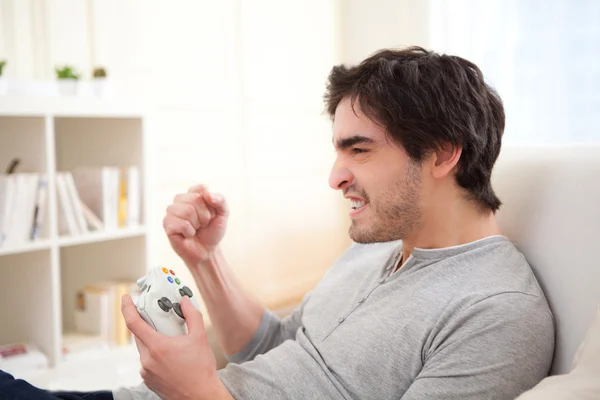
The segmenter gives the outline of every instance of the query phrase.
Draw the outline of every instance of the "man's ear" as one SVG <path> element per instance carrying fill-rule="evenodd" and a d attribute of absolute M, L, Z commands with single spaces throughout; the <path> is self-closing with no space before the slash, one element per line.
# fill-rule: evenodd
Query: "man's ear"
<path fill-rule="evenodd" d="M 445 144 L 433 151 L 432 175 L 436 178 L 443 178 L 451 172 L 459 162 L 462 151 L 462 147 L 449 144 Z"/>

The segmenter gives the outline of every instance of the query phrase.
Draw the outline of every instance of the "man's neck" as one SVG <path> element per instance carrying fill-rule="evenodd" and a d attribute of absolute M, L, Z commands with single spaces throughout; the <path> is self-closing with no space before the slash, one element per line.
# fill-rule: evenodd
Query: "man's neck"
<path fill-rule="evenodd" d="M 495 215 L 490 211 L 483 211 L 472 203 L 459 200 L 453 202 L 447 202 L 441 207 L 433 207 L 425 212 L 426 216 L 418 230 L 413 234 L 403 240 L 403 253 L 402 260 L 406 261 L 414 248 L 432 249 L 443 248 L 465 244 L 491 236 L 501 234 Z"/>

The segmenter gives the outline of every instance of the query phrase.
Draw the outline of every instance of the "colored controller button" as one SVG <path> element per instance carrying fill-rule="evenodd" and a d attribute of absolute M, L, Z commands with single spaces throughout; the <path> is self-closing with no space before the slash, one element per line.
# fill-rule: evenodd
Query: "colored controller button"
<path fill-rule="evenodd" d="M 173 270 L 169 270 L 170 274 L 171 272 L 171 275 L 175 276 L 173 275 L 176 275 Z"/>
<path fill-rule="evenodd" d="M 179 278 L 175 278 L 175 281 L 178 285 L 181 284 L 181 280 L 180 282 Z"/>
<path fill-rule="evenodd" d="M 162 297 L 162 298 L 158 300 L 158 304 L 161 309 L 166 312 L 168 312 L 173 306 L 173 305 L 169 299 L 165 297 Z"/>
<path fill-rule="evenodd" d="M 191 298 L 193 295 L 192 291 L 186 286 L 183 286 L 183 287 L 179 289 L 179 291 L 182 297 L 185 296 L 187 296 Z"/>
<path fill-rule="evenodd" d="M 165 274 L 168 274 L 169 273 L 168 269 L 163 267 L 162 270 Z"/>
<path fill-rule="evenodd" d="M 182 311 L 180 303 L 176 302 L 174 303 L 173 304 L 173 309 L 175 312 L 180 318 L 185 319 Z"/>
<path fill-rule="evenodd" d="M 174 282 L 172 277 L 171 276 L 167 276 L 169 277 L 167 278 L 170 283 L 173 283 Z"/>

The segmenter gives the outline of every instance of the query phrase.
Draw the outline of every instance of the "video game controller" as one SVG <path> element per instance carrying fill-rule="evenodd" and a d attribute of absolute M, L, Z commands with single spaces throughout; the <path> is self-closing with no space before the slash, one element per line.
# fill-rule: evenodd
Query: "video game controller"
<path fill-rule="evenodd" d="M 170 336 L 182 335 L 187 333 L 184 316 L 181 307 L 181 300 L 184 296 L 188 296 L 195 307 L 199 309 L 198 304 L 190 288 L 183 283 L 176 275 L 174 271 L 166 268 L 157 267 L 150 270 L 146 276 L 139 279 L 137 283 L 141 290 L 140 295 L 136 303 L 137 310 L 140 315 L 152 328 L 161 333 Z"/>

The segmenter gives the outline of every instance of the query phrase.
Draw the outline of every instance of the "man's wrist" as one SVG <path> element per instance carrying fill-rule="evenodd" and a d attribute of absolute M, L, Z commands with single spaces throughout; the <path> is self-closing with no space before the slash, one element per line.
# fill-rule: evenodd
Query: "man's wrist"
<path fill-rule="evenodd" d="M 189 270 L 193 272 L 200 272 L 210 270 L 214 270 L 219 268 L 219 259 L 221 251 L 217 245 L 215 248 L 207 252 L 205 257 L 202 259 L 190 264 L 186 263 Z"/>
<path fill-rule="evenodd" d="M 206 296 L 211 296 L 211 294 L 215 294 L 215 290 L 219 292 L 219 288 L 223 288 L 224 282 L 223 258 L 220 249 L 217 247 L 206 256 L 203 261 L 199 261 L 192 265 L 187 265 L 203 297 Z"/>

